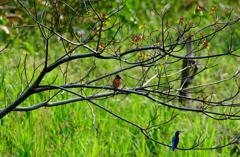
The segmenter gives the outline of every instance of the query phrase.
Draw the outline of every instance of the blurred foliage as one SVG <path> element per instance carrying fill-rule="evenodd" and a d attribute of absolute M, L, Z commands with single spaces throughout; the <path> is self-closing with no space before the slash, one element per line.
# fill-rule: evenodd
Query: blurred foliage
<path fill-rule="evenodd" d="M 149 146 L 150 152 L 156 151 L 160 154 L 164 151 L 172 156 L 172 151 L 166 151 L 166 148 L 160 147 L 155 143 L 149 142 L 145 144 L 140 132 L 132 128 L 129 129 L 126 123 L 117 121 L 113 121 L 111 116 L 103 111 L 95 109 L 96 114 L 102 123 L 102 137 L 89 140 L 89 137 L 93 137 L 95 132 L 86 131 L 91 124 L 89 116 L 91 113 L 86 103 L 78 102 L 71 106 L 69 105 L 53 108 L 44 108 L 31 112 L 24 113 L 14 112 L 9 115 L 10 118 L 6 117 L 3 123 L 9 126 L 9 136 L 6 131 L 3 131 L 7 139 L 3 141 L 16 152 L 23 152 L 18 156 L 24 156 L 25 150 L 17 144 L 22 144 L 25 148 L 29 150 L 28 145 L 35 145 L 35 149 L 40 149 L 50 156 L 58 149 L 62 150 L 62 139 L 63 135 L 73 139 L 66 141 L 70 148 L 67 150 L 72 150 L 73 143 L 77 148 L 73 150 L 84 151 L 90 153 L 100 148 L 99 145 L 103 146 L 107 151 L 116 150 L 120 153 L 125 153 L 130 152 L 130 156 L 136 155 L 139 148 L 146 151 L 145 147 Z M 161 17 L 156 15 L 161 13 L 167 4 L 172 4 L 167 15 L 165 24 L 176 25 L 182 17 L 186 21 L 194 22 L 199 20 L 199 15 L 193 13 L 198 6 L 203 7 L 202 16 L 202 26 L 206 24 L 210 24 L 214 21 L 209 14 L 212 6 L 217 6 L 218 14 L 223 20 L 227 18 L 232 8 L 234 8 L 232 19 L 239 14 L 238 9 L 240 2 L 237 0 L 228 0 L 224 1 L 216 0 L 209 1 L 205 0 L 154 0 L 150 1 L 122 0 L 99 0 L 99 2 L 91 2 L 96 11 L 101 17 L 107 16 L 120 5 L 127 5 L 118 13 L 117 20 L 125 24 L 123 29 L 116 38 L 123 36 L 132 35 L 132 39 L 136 45 L 150 43 L 145 41 L 138 35 L 146 31 L 150 31 L 160 29 L 162 24 Z M 28 61 L 29 65 L 28 69 L 29 75 L 33 72 L 31 70 L 34 60 L 38 65 L 44 57 L 44 53 L 38 53 L 45 48 L 41 45 L 43 40 L 36 24 L 15 0 L 5 4 L 6 0 L 0 0 L 0 25 L 9 30 L 9 34 L 0 26 L 0 49 L 18 34 L 18 38 L 11 43 L 2 60 L 0 75 L 4 78 L 7 74 L 5 81 L 11 94 L 13 94 L 8 97 L 13 98 L 21 93 L 21 89 L 19 79 L 12 69 L 28 54 L 35 57 L 40 57 L 35 60 L 31 58 Z M 49 1 L 35 0 L 37 1 L 22 0 L 26 5 L 34 17 L 39 18 L 44 17 L 42 22 L 47 26 L 70 39 L 75 35 L 79 35 L 84 40 L 92 35 L 99 25 L 97 16 L 90 12 L 91 6 L 81 0 L 74 0 L 60 1 L 53 0 Z M 142 123 L 143 118 L 147 119 L 151 119 L 153 107 L 151 102 L 144 99 L 140 99 L 136 96 L 128 97 L 121 96 L 110 104 L 108 100 L 102 103 L 118 113 L 138 122 Z M 157 139 L 163 140 L 167 139 L 166 143 L 170 143 L 171 139 L 168 139 L 172 134 L 175 128 L 186 128 L 190 130 L 197 130 L 197 133 L 192 132 L 184 135 L 186 140 L 181 142 L 182 146 L 191 146 L 192 140 L 195 136 L 203 130 L 202 126 L 205 122 L 199 114 L 197 117 L 187 119 L 194 122 L 184 122 L 179 118 L 171 124 L 161 128 L 161 134 L 158 132 L 153 132 L 153 136 Z M 220 50 L 227 50 L 229 42 L 225 37 L 227 33 L 236 32 L 233 42 L 237 42 L 240 37 L 239 25 L 235 25 L 225 31 L 219 33 L 215 41 L 211 43 L 210 49 Z M 91 67 L 91 59 L 69 62 L 70 69 L 69 70 L 71 81 L 84 74 L 85 70 Z M 115 70 L 111 63 L 106 61 L 105 64 L 99 64 L 97 72 L 92 73 L 92 77 L 100 76 L 105 74 L 106 70 L 111 71 Z M 63 51 L 59 46 L 59 40 L 55 37 L 50 46 L 52 58 L 57 58 L 58 52 Z M 207 83 L 211 81 L 213 75 L 217 78 L 223 74 L 209 72 L 199 76 L 199 83 Z M 31 98 L 22 104 L 24 106 L 32 105 L 33 102 L 37 102 L 48 98 L 48 94 L 42 93 Z M 169 108 L 164 108 L 162 105 L 159 111 L 161 117 L 160 122 L 164 122 L 169 115 Z M 23 130 L 21 125 L 10 125 L 11 117 L 23 117 L 20 124 L 24 125 L 25 130 Z M 233 66 L 223 66 L 222 71 L 225 73 L 235 70 Z M 55 79 L 55 75 L 47 76 L 43 83 L 51 83 Z M 230 94 L 223 90 L 230 87 L 235 88 L 231 85 L 211 90 L 220 91 L 227 95 Z M 115 17 L 112 17 L 105 22 L 107 28 L 115 22 Z M 227 121 L 225 127 L 215 129 L 218 131 L 227 130 L 229 126 L 236 126 L 236 124 L 227 125 L 231 121 Z M 14 129 L 22 131 L 23 136 L 19 138 L 12 133 Z M 226 57 L 223 59 L 225 65 L 229 62 L 233 62 L 236 58 Z M 208 120 L 210 130 L 214 128 L 217 122 L 213 120 Z M 115 32 L 111 30 L 104 33 L 103 37 L 111 37 Z M 180 112 L 178 112 L 186 117 L 194 117 L 191 113 Z M 128 83 L 129 88 L 134 82 L 128 78 L 123 80 Z M 13 100 L 4 95 L 8 101 L 0 105 L 7 105 Z M 239 154 L 239 149 L 236 145 L 231 151 L 231 155 L 237 150 Z M 77 127 L 81 128 L 82 133 L 74 133 Z M 62 84 L 64 80 L 57 80 L 55 84 Z M 159 63 L 159 70 L 164 69 L 164 65 Z M 99 84 L 107 85 L 109 82 L 104 82 L 98 81 Z M 127 74 L 131 77 L 134 72 L 130 70 Z M 117 147 L 114 149 L 107 149 L 109 145 Z M 66 7 L 68 3 L 74 9 L 72 10 Z M 70 20 L 71 26 L 64 27 Z M 34 136 L 36 142 L 33 143 L 31 137 Z M 80 144 L 87 149 L 79 149 Z M 143 53 L 139 58 L 149 55 Z M 74 16 L 75 12 L 73 10 L 77 11 L 78 17 Z M 190 153 L 193 151 L 184 151 L 181 153 Z M 93 144 L 97 149 L 91 149 Z M 75 136 L 68 136 L 69 132 Z M 19 122 L 17 118 L 12 121 Z M 219 71 L 218 66 L 214 70 Z M 46 140 L 46 137 L 50 137 L 50 140 Z M 10 141 L 13 137 L 16 141 Z M 114 132 L 115 135 L 108 136 Z M 4 151 L 8 149 L 1 147 Z M 115 151 L 108 154 L 115 154 Z M 49 36 L 52 32 L 47 32 Z M 90 114 L 85 114 L 87 110 Z M 139 155 L 144 153 L 139 151 Z M 129 34 L 130 29 L 133 33 Z M 68 121 L 71 122 L 64 126 Z M 214 30 L 211 27 L 209 31 Z M 12 86 L 10 81 L 14 82 Z M 40 58 L 40 62 L 36 60 Z M 58 69 L 65 68 L 63 66 Z M 99 140 L 99 144 L 95 142 Z M 31 133 L 28 132 L 31 128 Z M 141 115 L 148 115 L 144 117 Z M 225 135 L 229 133 L 224 132 Z M 214 143 L 207 144 L 214 145 Z M 122 140 L 121 144 L 118 143 Z"/>
<path fill-rule="evenodd" d="M 129 27 L 134 32 L 139 33 L 139 28 L 145 24 L 148 30 L 155 30 L 161 28 L 162 23 L 160 17 L 155 14 L 161 14 L 166 5 L 171 4 L 168 14 L 164 18 L 168 20 L 163 24 L 176 25 L 179 18 L 184 18 L 185 21 L 194 22 L 198 21 L 198 15 L 194 14 L 195 9 L 199 6 L 204 8 L 201 26 L 212 23 L 214 19 L 209 15 L 212 6 L 217 6 L 218 16 L 224 20 L 224 18 L 228 18 L 229 13 L 232 8 L 235 9 L 232 18 L 236 17 L 238 14 L 239 1 L 235 0 L 220 1 L 218 0 L 209 1 L 203 0 L 172 0 L 164 1 L 153 0 L 151 1 L 117 0 L 113 2 L 106 0 L 101 0 L 97 1 L 93 1 L 91 4 L 99 15 L 100 16 L 106 16 L 111 14 L 118 6 L 127 5 L 117 14 L 118 21 L 126 24 L 126 28 L 119 34 L 124 34 Z M 63 32 L 65 36 L 69 39 L 73 38 L 74 34 L 76 35 L 82 34 L 86 38 L 92 35 L 94 30 L 96 30 L 99 26 L 98 17 L 92 12 L 88 12 L 92 9 L 89 3 L 81 0 L 72 0 L 62 1 L 58 0 L 44 1 L 39 0 L 31 1 L 24 0 L 23 2 L 28 8 L 34 18 L 40 19 L 45 25 L 59 33 Z M 10 1 L 7 4 L 5 0 L 0 0 L 0 7 L 0 41 L 1 39 L 0 47 L 19 33 L 19 39 L 26 41 L 28 37 L 34 35 L 37 39 L 41 35 L 34 21 L 23 9 L 17 1 Z M 106 21 L 105 26 L 106 27 L 110 26 L 116 20 L 115 17 Z M 115 32 L 112 30 L 105 33 L 106 36 L 112 36 Z M 30 40 L 26 42 L 32 44 L 36 41 Z M 71 28 L 66 24 L 70 21 L 71 23 Z M 30 29 L 23 29 L 28 26 Z M 74 16 L 77 12 L 78 16 Z M 9 33 L 5 33 L 7 29 Z"/>

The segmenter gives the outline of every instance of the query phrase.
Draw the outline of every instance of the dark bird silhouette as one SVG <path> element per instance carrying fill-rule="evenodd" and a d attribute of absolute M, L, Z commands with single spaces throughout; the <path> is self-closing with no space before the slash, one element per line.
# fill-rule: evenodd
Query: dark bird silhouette
<path fill-rule="evenodd" d="M 179 142 L 179 134 L 183 131 L 176 131 L 174 136 L 172 140 L 172 149 L 174 152 L 175 147 L 176 149 Z"/>

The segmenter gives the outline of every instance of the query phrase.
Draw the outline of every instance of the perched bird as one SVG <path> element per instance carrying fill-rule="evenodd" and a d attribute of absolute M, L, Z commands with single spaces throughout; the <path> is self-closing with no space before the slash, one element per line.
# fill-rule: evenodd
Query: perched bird
<path fill-rule="evenodd" d="M 121 77 L 118 75 L 116 75 L 115 79 L 113 81 L 113 87 L 116 89 L 119 87 L 122 81 Z"/>
<path fill-rule="evenodd" d="M 117 89 L 120 85 L 122 81 L 121 77 L 118 75 L 116 75 L 115 79 L 113 81 L 114 92 L 115 94 L 115 89 Z"/>
<path fill-rule="evenodd" d="M 176 149 L 179 142 L 179 134 L 183 131 L 176 131 L 174 136 L 172 140 L 172 149 L 174 152 L 175 147 Z"/>

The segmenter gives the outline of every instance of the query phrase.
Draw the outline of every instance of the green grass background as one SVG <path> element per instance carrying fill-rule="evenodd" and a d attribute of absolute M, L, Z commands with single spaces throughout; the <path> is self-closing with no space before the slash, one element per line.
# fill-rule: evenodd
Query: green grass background
<path fill-rule="evenodd" d="M 239 145 L 234 145 L 216 150 L 191 150 L 187 151 L 177 150 L 173 152 L 170 148 L 157 144 L 149 140 L 136 128 L 116 118 L 97 107 L 84 101 L 82 101 L 50 108 L 45 107 L 29 112 L 12 112 L 0 120 L 0 156 L 19 156 L 23 157 L 34 156 L 45 156 L 49 157 L 66 156 L 87 156 L 91 157 L 100 156 L 135 156 L 139 157 L 152 156 L 175 156 L 179 157 L 194 156 L 213 156 L 218 157 L 237 156 L 240 154 Z M 201 147 L 213 147 L 225 144 L 239 132 L 240 124 L 238 120 L 232 120 L 219 121 L 209 118 L 201 114 L 175 110 L 155 103 L 147 99 L 134 95 L 118 95 L 108 99 L 94 101 L 107 108 L 113 112 L 138 124 L 143 127 L 147 127 L 148 121 L 152 119 L 156 110 L 160 117 L 152 124 L 163 123 L 170 119 L 172 112 L 179 114 L 172 122 L 157 128 L 159 129 L 151 132 L 151 136 L 155 139 L 169 145 L 176 130 L 184 130 L 180 137 L 179 148 L 189 148 L 199 136 L 202 132 L 205 141 Z M 41 47 L 42 42 L 38 30 L 34 36 L 27 32 L 21 33 L 18 39 L 8 48 L 0 54 L 0 83 L 1 87 L 0 98 L 0 107 L 3 108 L 13 102 L 24 89 L 27 80 L 23 81 L 25 75 L 21 73 L 24 66 L 23 61 L 26 54 L 28 54 L 27 63 L 27 75 L 30 77 L 33 71 L 34 62 L 38 65 L 44 61 L 44 54 Z M 120 15 L 125 16 L 128 23 L 137 34 L 139 26 L 145 23 L 150 29 L 154 29 L 160 25 L 160 19 L 152 15 L 151 9 L 154 3 L 156 8 L 161 8 L 168 2 L 162 1 L 142 2 L 128 1 L 126 9 Z M 215 67 L 205 71 L 196 77 L 193 85 L 209 83 L 234 74 L 239 66 L 240 59 L 229 56 L 216 58 Z M 183 1 L 172 1 L 172 7 L 168 16 L 169 22 L 174 24 L 179 17 L 190 18 L 195 18 L 193 14 L 194 8 L 201 2 Z M 84 75 L 91 65 L 92 59 L 85 59 L 83 60 L 77 60 L 69 63 L 69 69 L 68 82 L 74 82 Z M 234 43 L 239 46 L 239 34 L 238 26 L 234 26 L 219 34 L 211 45 L 212 52 L 226 52 L 228 41 L 225 37 L 231 30 L 235 30 Z M 220 100 L 225 97 L 228 97 L 232 92 L 238 90 L 234 81 L 240 81 L 236 79 L 217 85 L 211 86 L 206 89 L 209 93 L 214 92 L 214 100 Z M 95 78 L 114 71 L 125 65 L 121 65 L 117 62 L 112 60 L 96 60 L 97 69 L 90 75 L 89 79 Z M 225 15 L 230 8 L 239 6 L 238 2 L 228 2 L 210 1 L 202 3 L 207 9 L 213 5 L 219 5 L 220 10 L 220 14 Z M 47 98 L 55 92 L 45 92 L 33 95 L 23 102 L 20 106 L 30 106 L 49 99 Z M 127 88 L 137 85 L 130 77 L 138 77 L 141 72 L 140 67 L 120 74 L 124 77 L 123 87 Z M 62 55 L 63 50 L 56 38 L 52 38 L 50 46 L 50 58 L 49 63 L 54 62 L 57 57 Z M 51 83 L 59 72 L 66 67 L 65 63 L 51 73 L 47 74 L 41 84 Z M 53 101 L 59 101 L 75 97 L 65 92 L 61 92 Z M 115 76 L 108 77 L 110 78 L 100 80 L 92 85 L 111 85 L 111 81 Z M 169 67 L 175 70 L 180 70 L 181 61 Z M 54 84 L 60 85 L 64 83 L 63 77 L 59 76 Z M 92 111 L 94 112 L 95 118 L 95 126 L 99 125 L 98 134 L 92 124 L 93 120 Z M 138 18 L 135 24 L 131 20 L 131 15 L 136 15 Z M 203 19 L 203 24 L 210 23 L 207 17 Z M 94 93 L 94 91 L 88 90 L 84 90 L 88 94 Z M 123 49 L 129 49 L 128 45 L 123 45 Z M 12 30 L 12 36 L 19 30 Z M 235 101 L 239 103 L 240 100 L 239 95 Z M 84 52 L 80 49 L 74 53 L 79 53 Z M 191 104 L 196 108 L 200 104 Z M 200 61 L 204 66 L 205 60 Z M 37 75 L 41 69 L 41 67 L 36 72 Z M 216 110 L 220 112 L 225 108 Z M 224 110 L 229 111 L 229 107 Z M 104 12 L 103 8 L 99 9 Z M 21 64 L 17 63 L 21 60 Z M 115 6 L 107 3 L 110 6 Z"/>

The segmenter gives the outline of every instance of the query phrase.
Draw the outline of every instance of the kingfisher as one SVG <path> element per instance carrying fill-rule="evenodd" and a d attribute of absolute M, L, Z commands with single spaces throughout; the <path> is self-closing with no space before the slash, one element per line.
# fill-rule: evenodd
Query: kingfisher
<path fill-rule="evenodd" d="M 179 134 L 183 131 L 176 131 L 174 136 L 172 140 L 172 149 L 174 152 L 175 147 L 176 149 L 179 142 Z"/>

